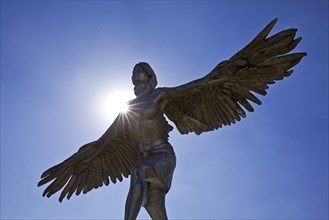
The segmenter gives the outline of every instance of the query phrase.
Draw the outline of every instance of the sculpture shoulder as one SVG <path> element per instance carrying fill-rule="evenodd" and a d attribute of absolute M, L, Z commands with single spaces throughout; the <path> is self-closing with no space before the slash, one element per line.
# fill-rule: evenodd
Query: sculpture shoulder
<path fill-rule="evenodd" d="M 155 95 L 160 96 L 164 94 L 166 92 L 167 88 L 163 87 L 159 87 L 155 89 L 154 92 Z"/>
<path fill-rule="evenodd" d="M 159 87 L 154 90 L 154 96 L 157 98 L 155 99 L 158 104 L 165 105 L 168 103 L 169 99 L 168 92 L 168 88 L 164 87 Z"/>
<path fill-rule="evenodd" d="M 188 83 L 181 86 L 175 87 L 160 87 L 155 90 L 155 91 L 157 95 L 157 100 L 168 103 L 169 102 L 178 98 L 183 97 L 190 93 L 191 92 L 193 88 L 201 86 L 199 85 L 194 85 L 198 83 L 192 83 Z"/>

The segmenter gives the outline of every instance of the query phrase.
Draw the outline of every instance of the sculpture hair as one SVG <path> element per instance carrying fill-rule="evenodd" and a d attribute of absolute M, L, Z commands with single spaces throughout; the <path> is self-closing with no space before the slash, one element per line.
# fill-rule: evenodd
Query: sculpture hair
<path fill-rule="evenodd" d="M 140 62 L 136 64 L 133 69 L 133 73 L 137 68 L 139 68 L 143 69 L 149 78 L 150 80 L 150 84 L 154 90 L 157 84 L 157 79 L 155 73 L 149 64 L 145 62 Z"/>

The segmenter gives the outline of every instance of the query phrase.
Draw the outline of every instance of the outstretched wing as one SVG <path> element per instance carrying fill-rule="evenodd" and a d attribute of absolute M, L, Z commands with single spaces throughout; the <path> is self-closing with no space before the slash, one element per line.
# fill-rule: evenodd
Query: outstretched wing
<path fill-rule="evenodd" d="M 192 132 L 198 134 L 220 128 L 223 126 L 234 124 L 242 118 L 246 117 L 245 109 L 250 112 L 255 111 L 249 101 L 260 105 L 261 101 L 252 93 L 256 93 L 265 96 L 269 84 L 274 84 L 275 82 L 291 75 L 293 71 L 289 69 L 297 64 L 307 53 L 298 53 L 288 54 L 300 42 L 301 38 L 294 39 L 297 29 L 290 29 L 284 30 L 272 36 L 268 37 L 267 36 L 278 19 L 274 19 L 245 47 L 229 59 L 218 64 L 209 74 L 204 77 L 186 84 L 173 88 L 164 88 L 169 99 L 165 109 L 165 113 L 170 120 L 174 122 L 180 133 L 185 134 Z"/>
<path fill-rule="evenodd" d="M 61 163 L 45 171 L 42 175 L 38 186 L 51 182 L 49 186 L 44 191 L 43 196 L 49 197 L 64 187 L 59 198 L 60 203 L 66 196 L 68 200 L 74 192 L 78 196 L 82 191 L 84 194 L 95 188 L 101 187 L 104 184 L 109 185 L 110 181 L 115 184 L 117 180 L 122 181 L 122 176 L 129 177 L 131 168 L 135 162 L 135 155 L 129 133 L 128 124 L 126 116 L 122 113 L 117 118 L 115 121 L 99 140 L 90 143 L 83 146 L 73 155 Z"/>

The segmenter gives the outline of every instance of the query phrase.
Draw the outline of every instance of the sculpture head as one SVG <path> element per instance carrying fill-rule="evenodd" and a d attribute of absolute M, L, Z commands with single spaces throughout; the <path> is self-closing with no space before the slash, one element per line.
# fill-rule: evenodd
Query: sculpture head
<path fill-rule="evenodd" d="M 135 65 L 133 69 L 133 73 L 132 80 L 134 85 L 136 86 L 137 81 L 134 79 L 134 75 L 138 74 L 138 73 L 142 72 L 146 75 L 148 83 L 151 85 L 152 89 L 156 89 L 155 88 L 157 84 L 157 79 L 155 74 L 153 70 L 149 64 L 145 62 L 140 62 Z"/>

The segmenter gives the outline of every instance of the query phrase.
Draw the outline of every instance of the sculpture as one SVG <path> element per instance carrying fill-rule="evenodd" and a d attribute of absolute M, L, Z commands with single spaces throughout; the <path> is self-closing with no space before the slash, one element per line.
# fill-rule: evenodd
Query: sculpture
<path fill-rule="evenodd" d="M 165 195 L 169 191 L 176 162 L 175 154 L 172 147 L 168 141 L 169 133 L 173 128 L 167 121 L 164 115 L 174 123 L 180 133 L 185 134 L 192 132 L 199 134 L 233 124 L 246 116 L 245 109 L 250 112 L 255 111 L 249 101 L 259 105 L 262 103 L 253 93 L 265 96 L 268 85 L 291 75 L 293 71 L 289 69 L 297 64 L 307 53 L 301 53 L 287 54 L 300 43 L 301 38 L 294 39 L 297 29 L 288 29 L 266 38 L 278 19 L 274 19 L 245 47 L 229 59 L 220 63 L 208 74 L 201 78 L 177 87 L 167 88 L 156 88 L 157 82 L 155 73 L 147 63 L 139 63 L 134 66 L 132 80 L 136 98 L 129 102 L 129 111 L 120 114 L 104 134 L 96 141 L 84 145 L 74 154 L 66 160 L 47 170 L 43 173 L 38 186 L 51 182 L 49 186 L 44 190 L 43 196 L 49 197 L 64 187 L 59 198 L 60 203 L 65 197 L 69 198 L 74 194 L 86 193 L 95 188 L 101 187 L 103 184 L 108 185 L 131 175 L 131 183 L 125 207 L 125 219 L 135 219 L 142 205 L 145 207 L 152 219 L 167 219 L 165 207 Z"/>

